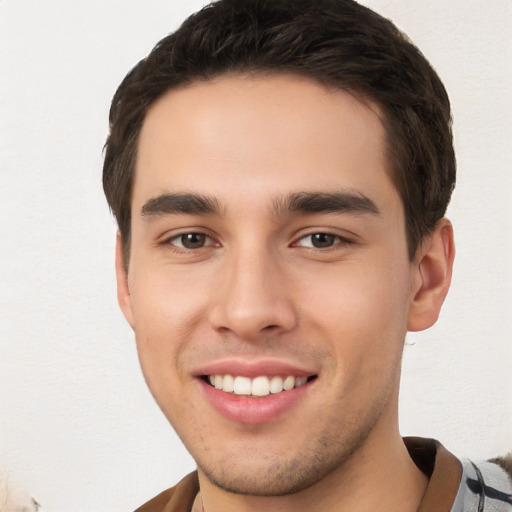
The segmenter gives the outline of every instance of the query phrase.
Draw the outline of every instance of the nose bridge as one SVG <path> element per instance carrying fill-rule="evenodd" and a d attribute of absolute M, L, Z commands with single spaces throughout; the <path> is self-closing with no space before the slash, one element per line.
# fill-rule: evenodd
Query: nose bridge
<path fill-rule="evenodd" d="M 213 307 L 211 319 L 215 328 L 234 332 L 243 339 L 253 339 L 263 332 L 291 329 L 295 323 L 295 318 L 291 299 L 287 289 L 283 286 L 282 271 L 278 255 L 270 248 L 259 243 L 247 243 L 232 250 L 226 259 L 222 273 L 219 277 L 220 282 L 216 302 Z"/>

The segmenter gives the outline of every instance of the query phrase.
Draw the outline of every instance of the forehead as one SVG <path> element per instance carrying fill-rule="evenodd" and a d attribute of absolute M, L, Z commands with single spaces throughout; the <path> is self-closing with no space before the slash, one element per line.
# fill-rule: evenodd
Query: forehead
<path fill-rule="evenodd" d="M 133 203 L 170 191 L 192 191 L 230 199 L 235 192 L 242 194 L 259 191 L 278 194 L 316 189 L 348 188 L 364 189 L 378 195 L 383 188 L 394 189 L 386 172 L 385 135 L 377 106 L 363 103 L 347 92 L 327 87 L 310 79 L 287 75 L 235 75 L 223 75 L 213 80 L 193 83 L 168 92 L 149 109 L 140 134 L 137 156 Z"/>

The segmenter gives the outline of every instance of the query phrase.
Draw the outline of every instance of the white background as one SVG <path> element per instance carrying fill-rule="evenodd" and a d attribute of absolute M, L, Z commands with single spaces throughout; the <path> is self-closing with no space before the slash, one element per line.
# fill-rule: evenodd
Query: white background
<path fill-rule="evenodd" d="M 191 470 L 194 465 L 149 395 L 139 371 L 132 335 L 116 305 L 113 263 L 114 225 L 103 198 L 101 186 L 102 146 L 106 137 L 109 100 L 125 73 L 188 14 L 203 4 L 198 0 L 0 0 L 0 473 L 10 473 L 10 480 L 33 494 L 48 512 L 84 511 L 107 512 L 129 511 Z M 416 42 L 441 74 L 452 98 L 459 181 L 449 214 L 455 226 L 458 251 L 453 286 L 439 323 L 425 334 L 410 336 L 405 350 L 401 416 L 403 433 L 439 437 L 454 453 L 480 458 L 512 449 L 512 203 L 512 136 L 512 0 L 368 0 L 364 3 L 393 19 Z"/>

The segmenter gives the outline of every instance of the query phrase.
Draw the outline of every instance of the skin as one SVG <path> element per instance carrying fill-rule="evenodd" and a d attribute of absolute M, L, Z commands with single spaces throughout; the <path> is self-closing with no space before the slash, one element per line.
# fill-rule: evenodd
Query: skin
<path fill-rule="evenodd" d="M 401 357 L 406 331 L 425 329 L 435 322 L 449 285 L 454 252 L 451 225 L 443 218 L 411 262 L 408 256 L 403 206 L 387 170 L 384 133 L 377 106 L 365 105 L 346 92 L 330 90 L 310 80 L 291 76 L 228 75 L 168 92 L 150 108 L 140 134 L 132 206 L 132 242 L 128 272 L 123 267 L 121 242 L 118 237 L 117 258 L 118 296 L 122 310 L 134 330 L 142 369 L 155 399 L 198 464 L 202 501 L 207 512 L 242 510 L 416 510 L 428 482 L 409 457 L 399 435 L 397 414 Z M 225 360 L 241 362 L 278 361 L 316 375 L 301 398 L 282 414 L 258 425 L 233 421 L 220 414 L 205 397 L 197 371 L 214 361 Z M 289 195 L 298 193 L 325 194 L 341 193 L 366 198 L 376 207 L 375 211 L 309 212 L 283 208 Z M 172 213 L 166 208 L 143 212 L 163 194 L 206 194 L 218 209 L 214 212 Z M 194 248 L 184 248 L 182 234 L 204 233 Z M 325 242 L 321 248 L 314 245 L 317 238 Z"/>

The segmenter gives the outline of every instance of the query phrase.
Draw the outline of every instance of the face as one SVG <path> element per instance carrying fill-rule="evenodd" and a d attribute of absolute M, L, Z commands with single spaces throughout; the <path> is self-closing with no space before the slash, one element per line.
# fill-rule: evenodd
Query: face
<path fill-rule="evenodd" d="M 118 261 L 119 297 L 124 313 L 134 329 L 143 372 L 154 397 L 197 462 L 201 474 L 225 490 L 258 495 L 278 495 L 303 489 L 341 468 L 370 440 L 377 444 L 396 432 L 397 395 L 402 349 L 417 281 L 417 270 L 408 257 L 402 203 L 386 169 L 384 133 L 376 108 L 363 104 L 346 92 L 330 90 L 312 81 L 290 76 L 226 76 L 168 92 L 150 109 L 140 135 L 132 204 L 132 248 L 127 277 Z"/>

